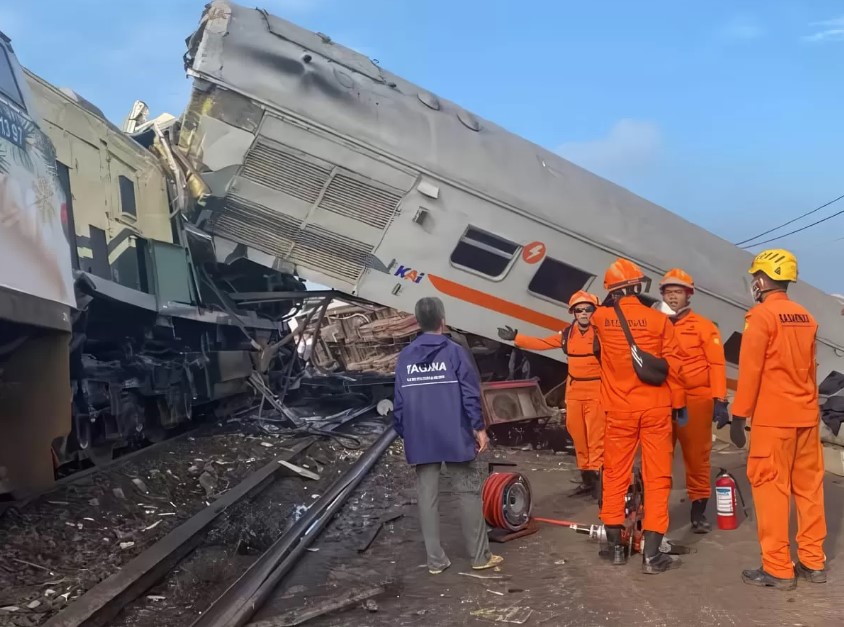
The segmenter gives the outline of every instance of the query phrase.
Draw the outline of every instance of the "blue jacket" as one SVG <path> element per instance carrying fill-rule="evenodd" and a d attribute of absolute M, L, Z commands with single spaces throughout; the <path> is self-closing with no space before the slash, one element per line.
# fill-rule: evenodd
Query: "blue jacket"
<path fill-rule="evenodd" d="M 465 462 L 475 458 L 477 446 L 473 431 L 485 429 L 482 415 L 480 393 L 480 379 L 472 363 L 472 357 L 464 348 L 445 336 L 425 333 L 421 335 L 401 351 L 397 360 L 394 397 L 394 428 L 404 441 L 406 457 L 409 465 L 445 462 Z"/>

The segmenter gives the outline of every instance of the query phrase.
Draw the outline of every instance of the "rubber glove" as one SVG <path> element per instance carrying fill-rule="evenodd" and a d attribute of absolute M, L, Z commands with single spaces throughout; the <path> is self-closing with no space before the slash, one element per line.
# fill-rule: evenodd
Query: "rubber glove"
<path fill-rule="evenodd" d="M 717 424 L 717 429 L 721 429 L 730 423 L 730 415 L 728 411 L 728 403 L 725 401 L 716 399 L 714 405 L 713 422 Z"/>
<path fill-rule="evenodd" d="M 743 448 L 746 443 L 746 418 L 733 416 L 731 423 L 730 436 L 731 441 L 739 448 Z"/>
<path fill-rule="evenodd" d="M 688 413 L 686 407 L 675 409 L 672 410 L 672 419 L 677 422 L 678 427 L 685 427 L 688 421 Z"/>
<path fill-rule="evenodd" d="M 498 334 L 500 338 L 506 341 L 511 341 L 515 340 L 518 331 L 508 326 L 502 328 L 498 328 Z"/>

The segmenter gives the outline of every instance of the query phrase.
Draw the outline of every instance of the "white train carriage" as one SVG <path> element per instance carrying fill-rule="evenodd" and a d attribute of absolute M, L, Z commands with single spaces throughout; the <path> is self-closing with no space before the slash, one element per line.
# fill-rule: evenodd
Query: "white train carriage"
<path fill-rule="evenodd" d="M 185 114 L 180 143 L 213 191 L 196 221 L 214 235 L 219 259 L 245 245 L 248 256 L 272 268 L 290 267 L 303 277 L 408 312 L 422 295 L 443 296 L 450 325 L 495 340 L 497 327 L 507 322 L 528 334 L 551 334 L 569 323 L 564 303 L 574 291 L 584 288 L 603 296 L 602 273 L 618 255 L 638 262 L 652 280 L 645 296 L 657 300 L 659 276 L 677 265 L 694 275 L 697 286 L 694 308 L 719 323 L 728 357 L 730 386 L 734 388 L 744 312 L 751 304 L 747 269 L 753 256 L 709 232 L 379 67 L 365 56 L 265 12 L 218 0 L 207 6 L 199 28 L 190 41 L 185 67 L 195 80 L 192 101 Z M 819 378 L 844 369 L 844 332 L 837 300 L 802 281 L 792 294 L 816 316 L 820 325 L 818 344 Z M 561 351 L 547 354 L 564 363 Z"/>

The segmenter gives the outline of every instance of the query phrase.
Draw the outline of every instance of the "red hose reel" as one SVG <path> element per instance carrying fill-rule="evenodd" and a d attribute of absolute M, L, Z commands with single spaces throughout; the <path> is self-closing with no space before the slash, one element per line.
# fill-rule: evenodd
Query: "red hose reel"
<path fill-rule="evenodd" d="M 520 531 L 526 528 L 531 518 L 532 508 L 531 489 L 526 477 L 520 473 L 506 472 L 494 472 L 488 476 L 483 486 L 482 495 L 484 517 L 487 523 L 492 527 L 512 532 Z"/>

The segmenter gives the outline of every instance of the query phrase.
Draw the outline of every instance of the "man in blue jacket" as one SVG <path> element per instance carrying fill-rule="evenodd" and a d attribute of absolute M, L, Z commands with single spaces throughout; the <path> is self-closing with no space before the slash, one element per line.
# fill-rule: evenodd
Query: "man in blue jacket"
<path fill-rule="evenodd" d="M 426 548 L 428 569 L 431 574 L 439 574 L 451 565 L 440 543 L 438 502 L 441 465 L 445 463 L 452 480 L 452 488 L 459 498 L 462 529 L 474 569 L 479 570 L 493 567 L 503 562 L 503 558 L 490 553 L 481 500 L 481 491 L 484 475 L 482 464 L 475 458 L 489 446 L 481 409 L 479 376 L 466 349 L 445 336 L 445 314 L 443 304 L 439 298 L 427 297 L 418 301 L 415 307 L 416 319 L 423 333 L 401 352 L 397 360 L 394 399 L 394 428 L 403 439 L 407 461 L 416 469 L 420 523 Z"/>

